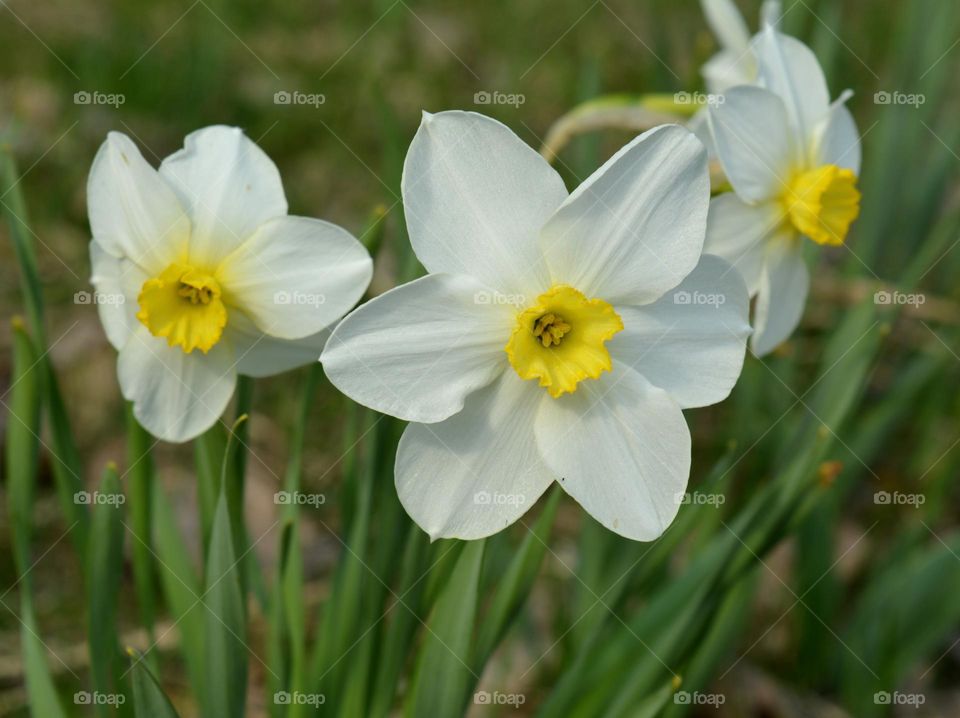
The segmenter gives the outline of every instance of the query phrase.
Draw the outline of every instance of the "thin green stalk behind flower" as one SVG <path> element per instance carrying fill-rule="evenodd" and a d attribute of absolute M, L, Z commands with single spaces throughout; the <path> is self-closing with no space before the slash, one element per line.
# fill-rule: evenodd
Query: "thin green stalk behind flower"
<path fill-rule="evenodd" d="M 74 495 L 83 489 L 81 461 L 70 428 L 70 423 L 48 351 L 43 310 L 42 288 L 37 267 L 36 254 L 27 217 L 27 211 L 15 162 L 9 146 L 0 147 L 0 195 L 19 269 L 22 292 L 32 335 L 37 350 L 43 399 L 48 411 L 51 434 L 51 463 L 62 511 L 69 518 L 71 538 L 79 555 L 84 557 L 89 523 L 89 514 L 85 505 L 74 501 Z"/>
<path fill-rule="evenodd" d="M 21 645 L 27 694 L 35 715 L 52 718 L 63 718 L 65 714 L 61 706 L 47 662 L 47 651 L 41 639 L 33 604 L 33 583 L 31 554 L 32 518 L 37 476 L 39 440 L 41 377 L 36 368 L 36 353 L 20 318 L 13 321 L 13 360 L 12 383 L 9 391 L 8 418 L 5 439 L 5 464 L 8 513 L 14 562 L 19 577 L 17 585 L 20 598 Z"/>
<path fill-rule="evenodd" d="M 122 693 L 120 682 L 116 679 L 118 675 L 119 647 L 117 629 L 118 611 L 124 560 L 123 552 L 125 532 L 124 527 L 124 500 L 115 463 L 109 463 L 105 469 L 93 506 L 88 562 L 89 570 L 89 609 L 88 638 L 93 689 L 101 695 L 118 695 Z M 97 704 L 97 713 L 102 716 L 110 715 L 113 709 L 105 703 Z M 120 712 L 125 713 L 127 708 L 121 707 Z"/>

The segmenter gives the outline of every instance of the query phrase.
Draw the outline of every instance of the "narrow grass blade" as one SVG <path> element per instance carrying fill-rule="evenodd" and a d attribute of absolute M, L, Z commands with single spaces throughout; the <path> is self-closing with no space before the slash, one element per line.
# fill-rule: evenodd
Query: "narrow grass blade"
<path fill-rule="evenodd" d="M 5 438 L 5 464 L 8 510 L 20 599 L 21 647 L 27 693 L 30 702 L 32 715 L 38 718 L 62 718 L 65 714 L 60 704 L 46 660 L 46 648 L 40 638 L 32 601 L 32 578 L 30 574 L 30 545 L 39 443 L 41 376 L 36 370 L 36 354 L 21 320 L 15 319 L 13 323 L 13 367 L 8 408 L 9 412 Z"/>
<path fill-rule="evenodd" d="M 472 664 L 475 672 L 479 674 L 528 597 L 547 549 L 550 534 L 563 491 L 557 484 L 551 491 L 540 515 L 523 540 L 504 574 L 497 578 L 494 592 L 488 609 L 479 625 L 477 639 Z"/>
<path fill-rule="evenodd" d="M 157 568 L 164 597 L 179 634 L 182 656 L 185 662 L 192 689 L 196 695 L 202 695 L 205 687 L 203 610 L 201 588 L 197 575 L 189 560 L 191 554 L 182 538 L 173 508 L 158 481 L 153 483 L 151 501 L 153 524 L 153 543 L 157 557 Z"/>
<path fill-rule="evenodd" d="M 106 468 L 94 504 L 90 538 L 88 546 L 89 585 L 89 612 L 88 637 L 94 690 L 102 694 L 118 694 L 121 685 L 114 685 L 114 677 L 117 673 L 119 649 L 116 621 L 123 568 L 123 506 L 126 498 L 121 491 L 116 466 L 110 463 Z M 98 715 L 107 716 L 113 709 L 105 703 L 98 703 L 97 708 Z"/>
<path fill-rule="evenodd" d="M 127 491 L 130 501 L 130 527 L 135 536 L 131 548 L 134 579 L 141 622 L 152 645 L 154 639 L 154 629 L 157 587 L 155 563 L 152 545 L 152 529 L 151 508 L 155 468 L 151 452 L 154 441 L 133 416 L 132 405 L 128 403 L 126 408 L 127 448 Z"/>
<path fill-rule="evenodd" d="M 227 500 L 228 463 L 225 459 L 220 485 L 220 494 L 214 516 L 205 567 L 204 618 L 204 653 L 206 665 L 205 715 L 227 718 L 241 718 L 244 714 L 247 677 L 246 621 L 239 559 L 235 552 L 232 523 Z M 228 441 L 227 454 L 232 450 Z M 239 423 L 246 418 L 241 416 Z"/>
<path fill-rule="evenodd" d="M 429 620 L 405 708 L 405 716 L 454 716 L 462 714 L 467 703 L 469 686 L 479 678 L 469 665 L 476 619 L 480 576 L 483 560 L 485 539 L 467 543 L 460 555 L 456 567 L 440 594 Z"/>
<path fill-rule="evenodd" d="M 80 557 L 84 556 L 90 517 L 86 505 L 73 501 L 75 493 L 84 489 L 81 479 L 82 465 L 72 433 L 57 379 L 47 353 L 47 343 L 43 312 L 42 286 L 40 282 L 34 246 L 27 216 L 27 210 L 21 189 L 15 161 L 8 147 L 2 147 L 0 153 L 0 202 L 7 218 L 12 242 L 21 278 L 21 286 L 29 324 L 43 380 L 41 386 L 49 413 L 51 436 L 51 461 L 61 507 L 70 524 L 71 539 Z"/>
<path fill-rule="evenodd" d="M 131 666 L 131 681 L 133 688 L 133 705 L 135 718 L 179 718 L 175 709 L 144 660 L 133 652 L 128 650 L 134 660 Z"/>

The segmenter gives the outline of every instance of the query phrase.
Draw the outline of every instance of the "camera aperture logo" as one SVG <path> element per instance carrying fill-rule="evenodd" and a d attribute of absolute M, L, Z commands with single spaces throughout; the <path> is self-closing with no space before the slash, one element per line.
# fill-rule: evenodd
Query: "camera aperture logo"
<path fill-rule="evenodd" d="M 698 291 L 691 292 L 683 290 L 680 290 L 673 293 L 673 302 L 677 305 L 704 306 L 710 306 L 717 308 L 724 305 L 726 301 L 725 295 L 720 293 L 706 293 Z"/>
<path fill-rule="evenodd" d="M 503 305 L 517 307 L 523 307 L 526 303 L 526 297 L 522 294 L 508 294 L 497 291 L 479 291 L 474 294 L 474 303 L 478 305 Z"/>
<path fill-rule="evenodd" d="M 907 306 L 919 307 L 926 302 L 926 295 L 919 293 L 906 293 L 898 291 L 893 291 L 879 290 L 874 295 L 874 301 L 875 305 Z"/>
<path fill-rule="evenodd" d="M 874 96 L 874 101 L 876 105 L 886 105 L 911 106 L 917 109 L 926 103 L 926 97 L 924 94 L 916 93 L 906 93 L 898 91 L 877 91 Z"/>
<path fill-rule="evenodd" d="M 122 506 L 126 501 L 126 496 L 121 493 L 103 493 L 96 491 L 92 492 L 84 491 L 79 491 L 74 494 L 74 504 L 79 505 L 107 505 L 117 507 Z"/>
<path fill-rule="evenodd" d="M 114 293 L 92 292 L 82 290 L 74 293 L 74 304 L 81 305 L 123 305 L 126 301 L 126 297 L 121 293 Z"/>
<path fill-rule="evenodd" d="M 306 306 L 319 307 L 325 303 L 325 295 L 321 294 L 308 293 L 296 291 L 292 292 L 286 291 L 279 291 L 275 293 L 273 298 L 274 304 L 284 306 Z"/>
<path fill-rule="evenodd" d="M 474 505 L 481 505 L 508 506 L 523 506 L 526 502 L 526 496 L 523 494 L 511 494 L 496 492 L 481 491 L 474 494 Z"/>
<path fill-rule="evenodd" d="M 324 94 L 318 93 L 305 93 L 297 90 L 291 91 L 282 90 L 274 93 L 273 102 L 276 105 L 301 106 L 309 106 L 317 109 L 326 102 L 326 98 Z"/>
<path fill-rule="evenodd" d="M 525 695 L 521 693 L 505 693 L 498 691 L 479 691 L 474 694 L 474 704 L 479 705 L 492 705 L 511 706 L 516 708 L 524 704 L 526 699 Z"/>
<path fill-rule="evenodd" d="M 691 92 L 681 91 L 674 94 L 674 102 L 678 105 L 692 105 L 717 107 L 723 105 L 725 101 L 724 95 L 720 94 L 711 94 L 699 92 Z"/>
<path fill-rule="evenodd" d="M 724 694 L 720 693 L 708 693 L 681 691 L 677 691 L 674 695 L 674 703 L 678 705 L 687 705 L 710 706 L 717 708 L 725 704 L 726 698 Z"/>
<path fill-rule="evenodd" d="M 287 691 L 275 691 L 273 699 L 275 705 L 304 705 L 318 707 L 325 704 L 325 695 L 321 693 L 306 693 L 298 691 L 289 692 Z"/>
<path fill-rule="evenodd" d="M 680 505 L 709 505 L 718 508 L 725 503 L 725 495 L 721 494 L 712 494 L 696 492 L 680 492 L 674 495 L 676 503 Z"/>
<path fill-rule="evenodd" d="M 274 503 L 277 505 L 300 505 L 318 507 L 325 504 L 325 494 L 319 493 L 309 493 L 297 491 L 293 492 L 283 491 L 279 491 L 274 494 Z"/>
<path fill-rule="evenodd" d="M 73 97 L 74 104 L 79 105 L 90 105 L 111 106 L 116 109 L 125 103 L 125 95 L 118 93 L 106 93 L 98 91 L 88 91 L 82 90 L 75 93 Z"/>
<path fill-rule="evenodd" d="M 920 493 L 905 493 L 898 491 L 889 492 L 887 491 L 879 491 L 874 494 L 874 503 L 877 505 L 899 505 L 912 506 L 917 509 L 924 504 L 926 499 L 925 495 Z"/>
<path fill-rule="evenodd" d="M 474 104 L 479 105 L 503 105 L 512 106 L 518 108 L 525 103 L 525 95 L 518 93 L 506 93 L 498 91 L 484 91 L 479 91 L 474 94 Z"/>
<path fill-rule="evenodd" d="M 896 705 L 911 706 L 917 709 L 924 704 L 926 700 L 926 696 L 920 693 L 914 694 L 902 693 L 898 691 L 891 692 L 883 691 L 879 691 L 874 694 L 874 703 L 877 705 Z"/>
<path fill-rule="evenodd" d="M 126 700 L 126 696 L 121 693 L 116 694 L 106 693 L 102 693 L 98 691 L 91 692 L 83 691 L 77 691 L 72 698 L 75 705 L 119 706 L 124 704 Z"/>

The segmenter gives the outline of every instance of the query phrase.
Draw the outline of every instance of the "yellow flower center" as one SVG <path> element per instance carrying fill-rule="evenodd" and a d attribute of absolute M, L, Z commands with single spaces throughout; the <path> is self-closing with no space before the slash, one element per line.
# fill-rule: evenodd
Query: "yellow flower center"
<path fill-rule="evenodd" d="M 842 245 L 852 223 L 859 216 L 861 193 L 856 187 L 857 177 L 852 170 L 840 168 L 834 165 L 826 165 L 814 170 L 797 174 L 783 198 L 785 209 L 791 223 L 799 232 L 820 244 Z"/>
<path fill-rule="evenodd" d="M 154 336 L 166 338 L 170 346 L 179 346 L 187 354 L 198 348 L 206 354 L 220 339 L 227 320 L 227 310 L 222 300 L 220 286 L 212 275 L 188 265 L 176 263 L 171 265 L 158 276 L 145 282 L 138 297 L 139 311 L 136 316 Z"/>
<path fill-rule="evenodd" d="M 557 285 L 538 297 L 535 305 L 524 310 L 517 315 L 517 325 L 505 348 L 510 363 L 522 379 L 536 379 L 554 398 L 576 390 L 578 383 L 586 378 L 597 379 L 603 371 L 609 371 L 612 367 L 610 355 L 604 343 L 624 328 L 621 319 L 610 304 L 600 299 L 589 299 L 576 289 L 565 285 Z"/>

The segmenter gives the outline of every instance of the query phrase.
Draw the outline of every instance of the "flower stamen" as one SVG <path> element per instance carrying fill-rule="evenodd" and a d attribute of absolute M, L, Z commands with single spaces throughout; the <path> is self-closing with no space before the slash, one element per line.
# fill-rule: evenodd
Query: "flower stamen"
<path fill-rule="evenodd" d="M 791 223 L 802 234 L 820 244 L 839 245 L 843 244 L 850 227 L 859 214 L 861 194 L 856 186 L 857 177 L 852 170 L 839 168 L 835 165 L 828 165 L 799 174 L 794 178 L 784 197 L 784 207 Z"/>
<path fill-rule="evenodd" d="M 136 316 L 154 336 L 167 338 L 169 346 L 178 346 L 187 354 L 198 348 L 206 354 L 220 339 L 227 320 L 226 308 L 221 298 L 221 288 L 214 276 L 190 266 L 176 263 L 171 265 L 159 275 L 145 282 L 138 297 L 139 311 Z"/>
<path fill-rule="evenodd" d="M 613 364 L 604 343 L 623 328 L 623 323 L 610 304 L 600 299 L 589 299 L 576 289 L 565 285 L 557 285 L 538 297 L 537 302 L 517 315 L 517 325 L 505 349 L 511 364 L 521 379 L 536 379 L 555 398 L 575 390 L 581 380 L 598 378 L 602 372 L 611 370 Z"/>

